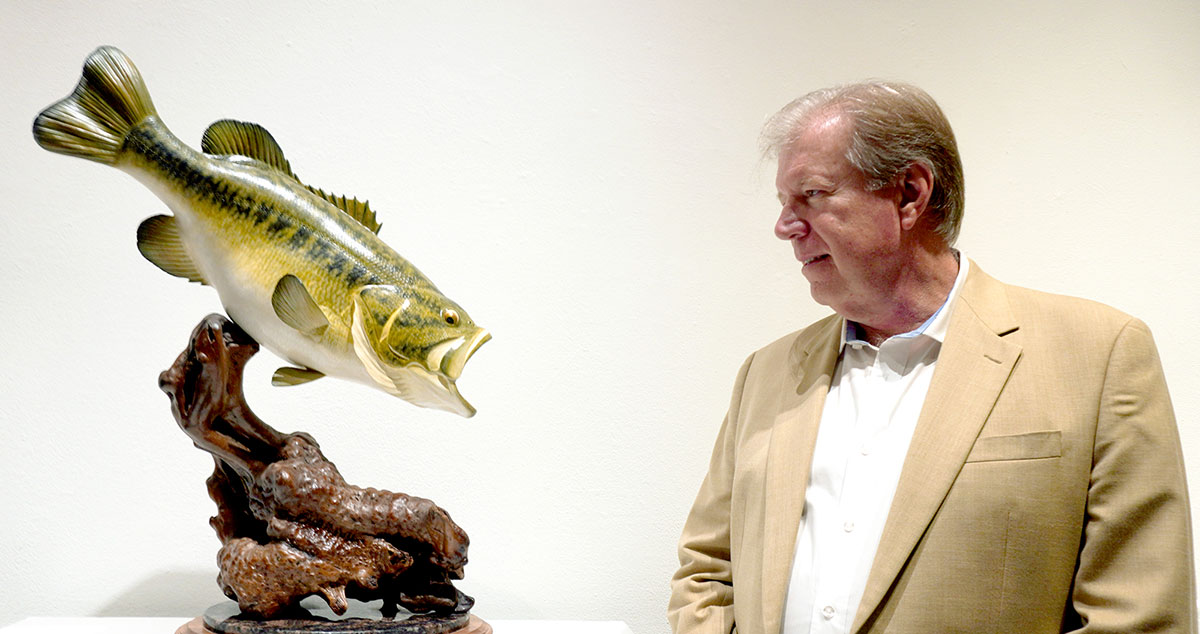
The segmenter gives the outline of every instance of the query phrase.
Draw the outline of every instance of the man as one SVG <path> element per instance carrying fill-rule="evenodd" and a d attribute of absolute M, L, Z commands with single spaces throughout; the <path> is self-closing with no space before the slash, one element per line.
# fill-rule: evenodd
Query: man
<path fill-rule="evenodd" d="M 709 469 L 680 539 L 680 568 L 673 579 L 669 618 L 677 633 L 804 634 L 811 632 L 1121 632 L 1193 632 L 1196 618 L 1190 514 L 1177 429 L 1155 346 L 1144 323 L 1100 304 L 1008 286 L 993 279 L 953 249 L 963 210 L 962 168 L 951 128 L 935 102 L 920 89 L 903 84 L 872 82 L 818 91 L 789 104 L 768 125 L 763 136 L 778 162 L 777 187 L 783 208 L 774 232 L 792 245 L 814 299 L 837 313 L 758 350 L 741 367 Z"/>

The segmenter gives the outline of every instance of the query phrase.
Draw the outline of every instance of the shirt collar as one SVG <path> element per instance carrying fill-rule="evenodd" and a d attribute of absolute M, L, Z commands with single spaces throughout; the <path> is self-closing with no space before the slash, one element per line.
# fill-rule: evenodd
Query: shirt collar
<path fill-rule="evenodd" d="M 924 335 L 940 343 L 944 342 L 944 338 L 948 327 L 950 308 L 957 297 L 966 278 L 969 265 L 963 262 L 958 251 L 954 250 L 955 257 L 959 262 L 959 269 L 952 288 L 941 306 L 922 324 L 914 330 L 893 336 L 894 338 L 909 339 Z M 843 319 L 844 327 L 841 333 L 840 349 L 844 348 L 847 343 L 858 345 L 869 345 L 860 332 L 859 325 L 855 322 Z"/>

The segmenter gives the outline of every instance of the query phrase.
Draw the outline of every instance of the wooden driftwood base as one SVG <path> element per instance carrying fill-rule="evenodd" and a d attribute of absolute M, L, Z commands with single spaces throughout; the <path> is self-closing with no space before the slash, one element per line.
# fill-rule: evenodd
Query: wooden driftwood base
<path fill-rule="evenodd" d="M 493 630 L 490 625 L 475 615 L 470 615 L 468 623 L 463 627 L 446 634 L 492 634 Z M 218 634 L 206 626 L 203 621 L 203 617 L 198 617 L 186 623 L 176 630 L 175 634 Z M 378 630 L 382 634 L 386 630 Z"/>
<path fill-rule="evenodd" d="M 206 317 L 193 331 L 188 347 L 159 378 L 160 388 L 168 395 L 176 421 L 196 446 L 214 456 L 214 472 L 206 484 L 219 512 L 210 522 L 223 544 L 217 556 L 221 591 L 240 608 L 222 619 L 245 613 L 247 626 L 205 616 L 208 627 L 230 634 L 273 634 L 276 630 L 258 628 L 258 623 L 287 619 L 307 596 L 315 598 L 334 613 L 345 614 L 352 600 L 384 602 L 383 613 L 443 614 L 454 618 L 421 616 L 394 631 L 418 634 L 443 634 L 466 623 L 473 600 L 456 589 L 452 582 L 462 578 L 470 539 L 445 510 L 425 498 L 347 483 L 310 435 L 300 432 L 283 434 L 255 415 L 245 401 L 241 383 L 246 362 L 259 350 L 259 344 L 229 319 L 216 314 Z M 297 630 L 314 634 L 347 631 L 333 628 Z M 423 621 L 431 621 L 429 630 L 416 627 Z"/>

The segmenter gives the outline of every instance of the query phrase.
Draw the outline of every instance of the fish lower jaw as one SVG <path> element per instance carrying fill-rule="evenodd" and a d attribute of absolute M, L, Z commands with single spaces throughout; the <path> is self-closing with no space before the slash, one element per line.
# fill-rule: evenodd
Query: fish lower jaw
<path fill-rule="evenodd" d="M 372 384 L 386 392 L 418 406 L 454 413 L 469 418 L 477 412 L 460 394 L 454 381 L 438 373 L 431 372 L 418 362 L 404 366 L 380 368 L 384 376 L 375 376 Z"/>

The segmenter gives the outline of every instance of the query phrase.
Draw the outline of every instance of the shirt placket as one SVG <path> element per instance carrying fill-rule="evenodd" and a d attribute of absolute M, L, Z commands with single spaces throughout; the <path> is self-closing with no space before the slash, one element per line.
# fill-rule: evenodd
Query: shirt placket
<path fill-rule="evenodd" d="M 845 458 L 842 486 L 837 502 L 838 520 L 825 523 L 824 543 L 832 547 L 821 558 L 823 564 L 822 579 L 827 580 L 818 591 L 818 600 L 813 604 L 812 633 L 833 634 L 847 632 L 853 615 L 850 592 L 855 575 L 863 564 L 864 543 L 858 519 L 862 514 L 864 505 L 870 505 L 870 445 L 864 442 L 871 434 L 867 427 L 878 427 L 869 422 L 878 418 L 878 411 L 872 399 L 863 399 L 853 392 L 862 387 L 872 391 L 876 386 L 870 384 L 879 378 L 878 352 L 870 348 L 864 347 L 854 352 L 857 363 L 848 372 L 858 375 L 849 382 L 856 387 L 847 394 L 843 392 L 841 397 L 850 400 L 855 413 L 852 421 L 846 421 L 849 427 L 841 437 L 842 442 L 841 453 Z"/>
<path fill-rule="evenodd" d="M 890 454 L 887 445 L 902 382 L 900 372 L 909 341 L 891 341 L 876 349 L 871 349 L 870 363 L 864 366 L 857 387 L 862 390 L 854 396 L 856 412 L 850 446 L 846 447 L 847 469 L 840 505 L 841 531 L 836 540 L 843 552 L 854 554 L 852 561 L 846 561 L 842 571 L 844 588 L 850 588 L 854 576 L 865 577 L 874 558 L 874 549 L 869 546 L 881 531 L 886 515 L 878 513 L 878 509 L 890 501 L 889 492 L 879 488 L 880 479 L 886 479 L 896 457 Z M 839 605 L 826 605 L 833 609 L 821 614 L 822 620 L 831 626 L 830 632 L 848 632 L 857 606 L 851 604 L 854 597 L 847 591 L 842 593 Z"/>

